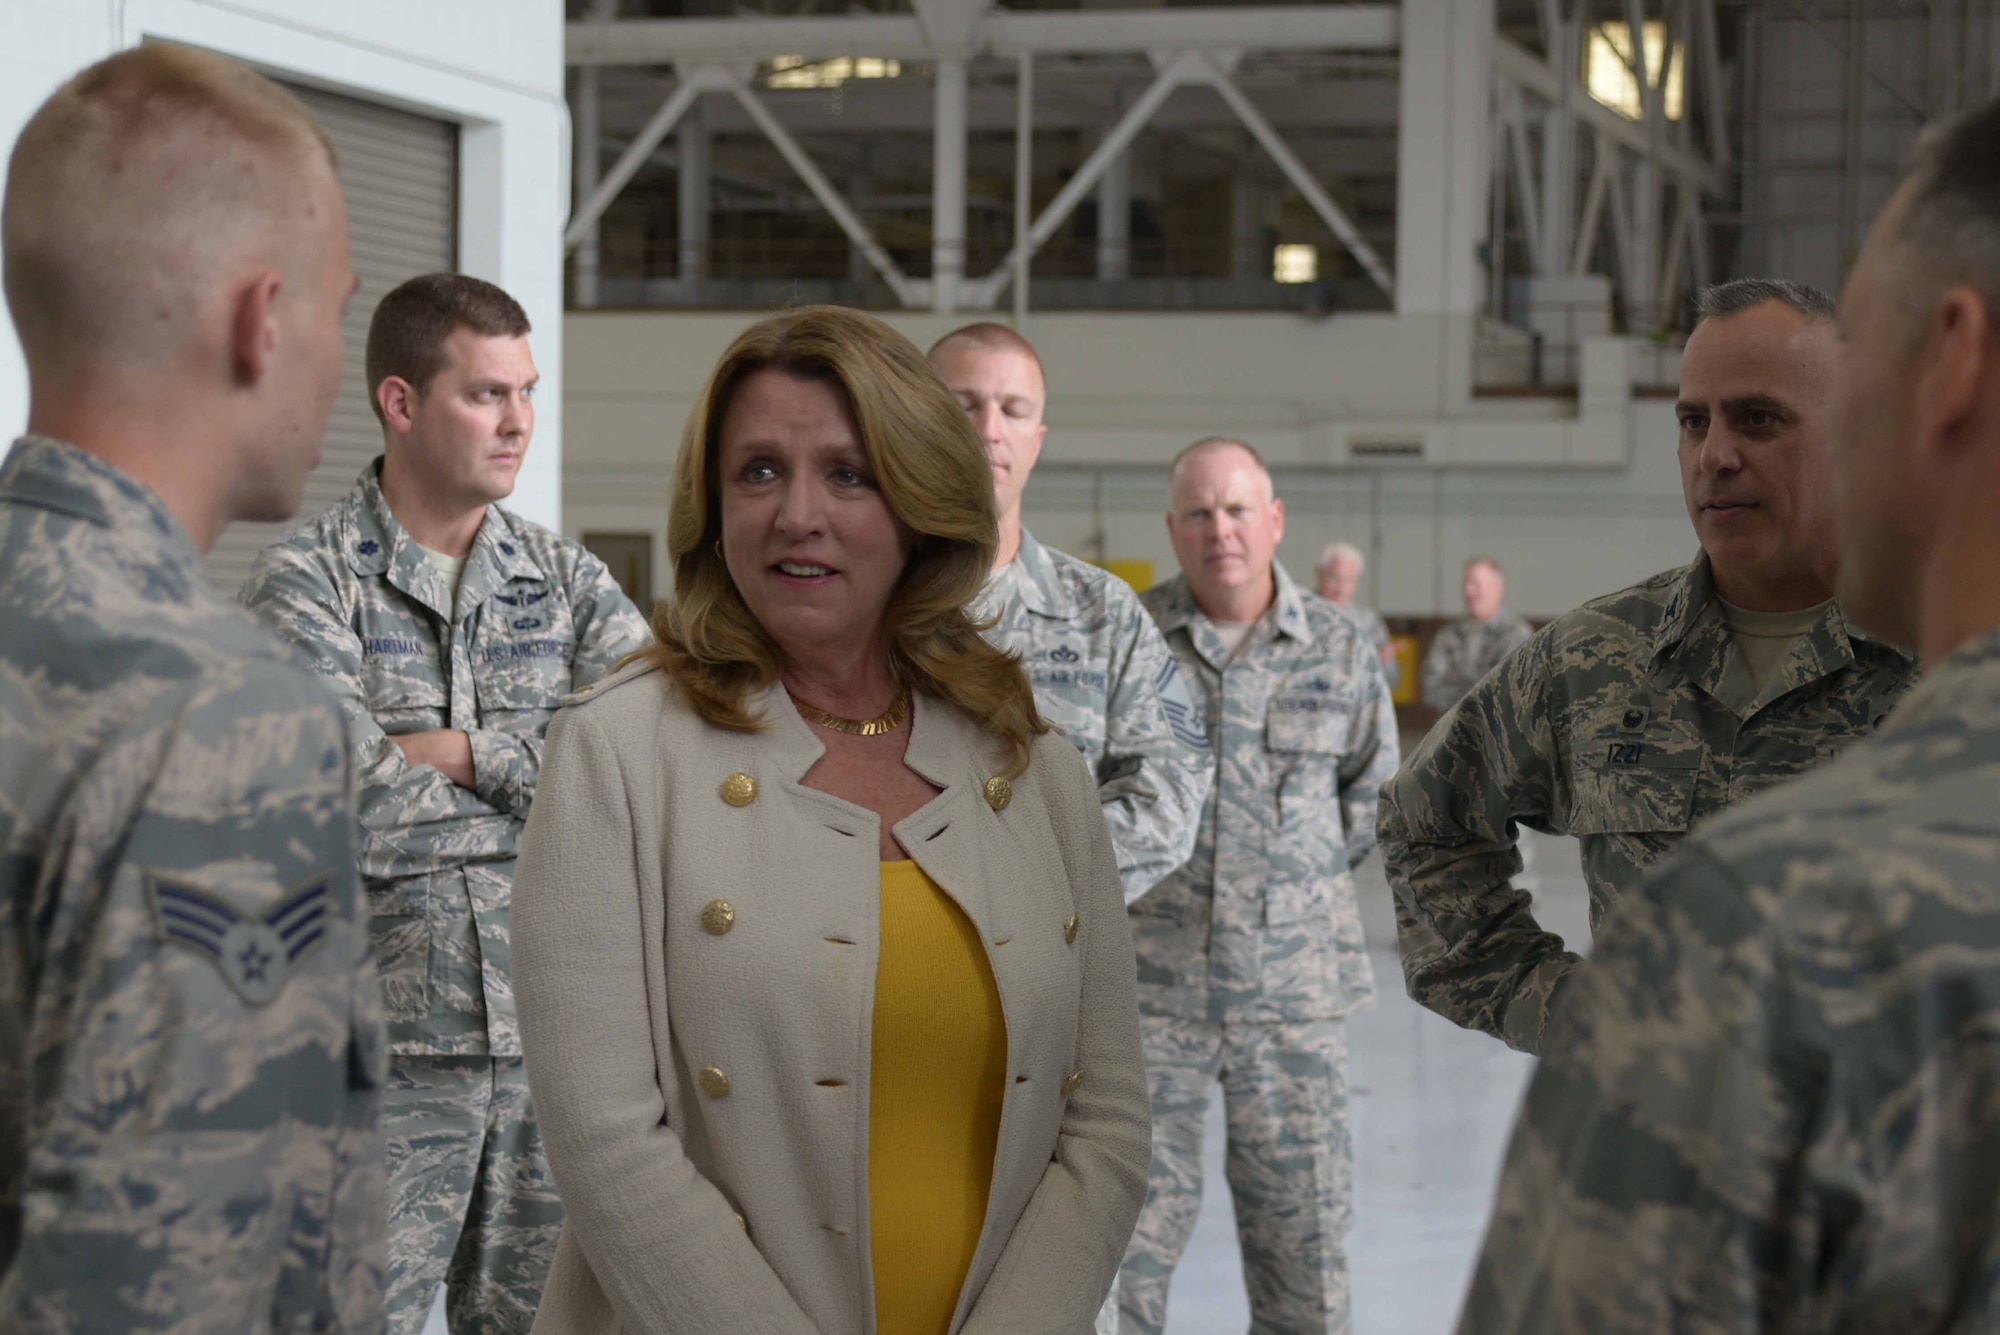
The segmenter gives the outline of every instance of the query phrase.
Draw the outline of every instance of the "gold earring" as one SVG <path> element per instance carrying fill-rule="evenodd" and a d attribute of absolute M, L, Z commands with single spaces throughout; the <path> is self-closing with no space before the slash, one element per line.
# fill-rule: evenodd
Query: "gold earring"
<path fill-rule="evenodd" d="M 718 538 L 713 544 L 715 554 L 718 559 L 724 559 L 722 544 Z"/>

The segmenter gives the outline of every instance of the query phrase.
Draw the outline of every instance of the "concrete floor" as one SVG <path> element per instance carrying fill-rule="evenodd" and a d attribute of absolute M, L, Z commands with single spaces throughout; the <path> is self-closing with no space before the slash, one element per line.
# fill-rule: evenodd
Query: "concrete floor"
<path fill-rule="evenodd" d="M 1378 1004 L 1350 1019 L 1350 1081 L 1356 1150 L 1356 1225 L 1348 1241 L 1356 1335 L 1443 1335 L 1451 1331 L 1483 1234 L 1499 1166 L 1532 1061 L 1486 1036 L 1465 1031 L 1420 1008 L 1406 997 L 1394 948 L 1393 909 L 1379 861 L 1371 858 L 1357 877 L 1378 984 Z M 1205 1148 L 1206 1188 L 1196 1229 L 1171 1290 L 1167 1335 L 1237 1335 L 1249 1326 L 1230 1198 L 1223 1177 L 1223 1125 L 1219 1101 L 1211 1105 Z M 1587 902 L 1573 840 L 1545 838 L 1524 830 L 1539 921 L 1577 947 L 1588 942 Z"/>
<path fill-rule="evenodd" d="M 1371 858 L 1358 875 L 1364 920 L 1376 970 L 1379 1002 L 1350 1020 L 1351 1086 L 1357 1160 L 1356 1227 L 1349 1239 L 1356 1335 L 1443 1335 L 1451 1330 L 1481 1240 L 1500 1161 L 1532 1061 L 1492 1039 L 1459 1029 L 1407 1000 L 1395 954 L 1393 910 L 1379 860 Z M 1234 1335 L 1247 1329 L 1248 1315 L 1231 1206 L 1222 1171 L 1224 1136 L 1219 1102 L 1211 1107 L 1206 1144 L 1207 1184 L 1198 1225 L 1172 1285 L 1167 1335 Z M 1521 832 L 1531 861 L 1527 879 L 1542 923 L 1579 947 L 1588 941 L 1587 902 L 1573 841 Z M 446 1335 L 441 1298 L 424 1335 Z"/>

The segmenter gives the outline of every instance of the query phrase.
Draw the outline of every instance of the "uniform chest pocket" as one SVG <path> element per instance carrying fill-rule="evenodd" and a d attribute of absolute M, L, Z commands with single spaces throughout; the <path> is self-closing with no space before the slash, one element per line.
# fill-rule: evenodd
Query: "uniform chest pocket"
<path fill-rule="evenodd" d="M 1667 740 L 1631 735 L 1602 736 L 1575 758 L 1569 828 L 1572 835 L 1627 833 L 1676 833 L 1686 831 L 1691 823 L 1701 760 L 1700 746 L 1682 745 L 1682 738 Z"/>
<path fill-rule="evenodd" d="M 395 735 L 443 727 L 448 707 L 447 694 L 435 659 L 415 649 L 405 653 L 364 656 L 362 677 L 370 713 L 386 733 Z"/>
<path fill-rule="evenodd" d="M 1321 693 L 1274 696 L 1267 710 L 1265 740 L 1267 750 L 1276 753 L 1311 753 L 1331 756 L 1339 754 L 1347 729 L 1348 711 L 1343 702 Z"/>
<path fill-rule="evenodd" d="M 1345 703 L 1323 693 L 1274 695 L 1266 713 L 1265 746 L 1276 791 L 1280 825 L 1291 831 L 1308 826 L 1338 832 L 1338 759 L 1348 732 L 1349 715 Z"/>
<path fill-rule="evenodd" d="M 571 668 L 575 638 L 566 604 L 541 591 L 512 588 L 504 595 L 497 595 L 485 605 L 472 649 L 476 692 L 481 712 L 552 711 L 572 688 Z"/>

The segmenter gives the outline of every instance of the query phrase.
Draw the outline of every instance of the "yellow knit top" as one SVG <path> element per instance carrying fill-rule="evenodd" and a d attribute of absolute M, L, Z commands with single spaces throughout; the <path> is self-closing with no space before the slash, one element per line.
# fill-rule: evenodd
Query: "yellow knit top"
<path fill-rule="evenodd" d="M 877 1335 L 946 1335 L 978 1242 L 988 1199 L 1006 1079 L 1007 1040 L 999 993 L 977 930 L 959 907 L 912 861 L 882 862 L 881 945 L 875 991 L 869 1134 L 870 1218 Z"/>

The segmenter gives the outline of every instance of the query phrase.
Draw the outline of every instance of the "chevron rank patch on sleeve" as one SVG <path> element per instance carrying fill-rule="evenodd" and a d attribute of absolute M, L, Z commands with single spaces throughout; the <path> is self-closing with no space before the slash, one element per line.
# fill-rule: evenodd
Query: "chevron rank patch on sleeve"
<path fill-rule="evenodd" d="M 164 937 L 207 958 L 245 1003 L 263 1007 L 280 993 L 296 962 L 322 941 L 333 894 L 331 876 L 320 876 L 293 893 L 263 917 L 245 915 L 216 894 L 173 877 L 148 872 L 145 879 Z"/>

